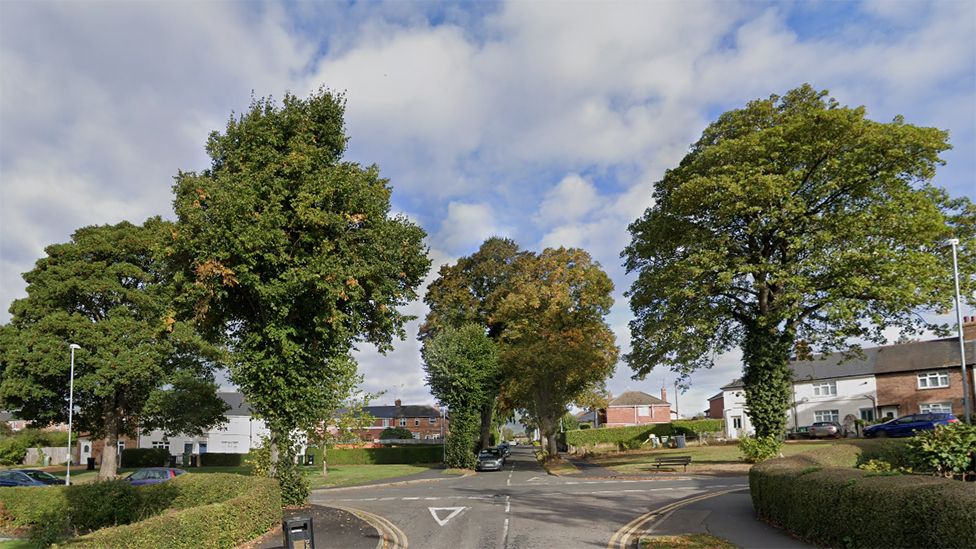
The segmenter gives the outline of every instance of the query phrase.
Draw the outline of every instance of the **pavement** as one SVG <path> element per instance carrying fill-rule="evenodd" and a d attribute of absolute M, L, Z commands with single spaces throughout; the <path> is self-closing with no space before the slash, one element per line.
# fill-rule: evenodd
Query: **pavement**
<path fill-rule="evenodd" d="M 727 539 L 743 548 L 780 548 L 811 547 L 753 518 L 746 476 L 711 477 L 654 473 L 641 478 L 601 476 L 607 470 L 584 469 L 585 476 L 577 474 L 561 477 L 547 474 L 536 461 L 530 448 L 515 447 L 508 463 L 501 472 L 485 472 L 462 477 L 439 474 L 442 480 L 433 481 L 430 473 L 405 477 L 403 481 L 355 488 L 314 490 L 310 498 L 313 508 L 332 509 L 338 519 L 324 513 L 322 525 L 314 518 L 316 547 L 366 547 L 450 549 L 605 548 L 632 548 L 641 536 L 705 532 Z M 344 520 L 348 526 L 333 529 L 330 520 Z M 361 540 L 353 542 L 353 524 L 357 524 Z"/>

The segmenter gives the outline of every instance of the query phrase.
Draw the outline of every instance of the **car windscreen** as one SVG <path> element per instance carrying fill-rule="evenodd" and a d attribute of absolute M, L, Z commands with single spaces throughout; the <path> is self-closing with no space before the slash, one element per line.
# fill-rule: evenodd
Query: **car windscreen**
<path fill-rule="evenodd" d="M 58 481 L 58 478 L 48 473 L 41 471 L 24 471 L 23 473 L 33 479 L 40 481 Z"/>
<path fill-rule="evenodd" d="M 497 450 L 492 450 L 483 450 L 480 455 L 481 457 L 490 458 L 495 458 L 500 457 L 500 452 Z"/>

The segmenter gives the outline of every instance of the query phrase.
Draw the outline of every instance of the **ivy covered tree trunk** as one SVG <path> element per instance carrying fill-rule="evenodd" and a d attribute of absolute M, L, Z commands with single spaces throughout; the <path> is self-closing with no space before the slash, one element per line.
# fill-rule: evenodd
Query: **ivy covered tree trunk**
<path fill-rule="evenodd" d="M 451 421 L 451 427 L 450 432 L 445 442 L 446 462 L 447 467 L 469 469 L 473 468 L 476 464 L 476 457 L 474 452 L 479 428 L 478 413 L 466 410 L 454 412 Z"/>
<path fill-rule="evenodd" d="M 491 446 L 490 439 L 494 408 L 494 398 L 490 398 L 483 406 L 480 413 L 480 440 L 479 449 L 489 448 Z"/>
<path fill-rule="evenodd" d="M 757 437 L 780 436 L 785 432 L 792 383 L 789 362 L 795 336 L 787 331 L 753 326 L 748 328 L 743 341 L 744 381 L 746 396 L 746 406 Z"/>

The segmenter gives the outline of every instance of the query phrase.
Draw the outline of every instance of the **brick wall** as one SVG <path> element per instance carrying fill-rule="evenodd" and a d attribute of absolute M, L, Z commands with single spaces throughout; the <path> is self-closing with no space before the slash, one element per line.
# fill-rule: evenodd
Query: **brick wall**
<path fill-rule="evenodd" d="M 876 376 L 878 400 L 879 406 L 899 404 L 898 414 L 903 415 L 919 413 L 919 404 L 942 402 L 952 402 L 952 413 L 961 416 L 963 412 L 962 374 L 960 368 L 948 369 L 949 377 L 949 387 L 945 388 L 923 389 L 918 388 L 917 374 L 936 370 L 915 371 L 885 374 L 881 374 Z"/>
<path fill-rule="evenodd" d="M 720 397 L 709 401 L 708 418 L 714 418 L 719 419 L 723 418 L 724 410 L 724 397 Z"/>
<path fill-rule="evenodd" d="M 636 406 L 616 406 L 607 408 L 606 425 L 610 427 L 616 426 L 661 423 L 666 423 L 670 422 L 670 408 L 667 406 L 650 406 L 650 415 L 644 416 L 638 415 Z"/>

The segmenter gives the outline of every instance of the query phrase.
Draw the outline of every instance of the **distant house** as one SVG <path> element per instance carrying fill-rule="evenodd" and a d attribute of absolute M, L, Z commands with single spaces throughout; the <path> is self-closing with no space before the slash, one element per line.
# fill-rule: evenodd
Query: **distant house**
<path fill-rule="evenodd" d="M 243 394 L 239 392 L 222 392 L 217 395 L 231 407 L 226 413 L 227 423 L 222 426 L 210 430 L 199 436 L 193 436 L 182 434 L 168 437 L 159 429 L 139 437 L 138 446 L 142 448 L 167 448 L 172 456 L 180 456 L 184 454 L 225 453 L 245 454 L 256 448 L 261 446 L 261 438 L 271 435 L 264 421 L 253 417 L 251 408 L 246 402 Z"/>
<path fill-rule="evenodd" d="M 606 414 L 606 427 L 613 427 L 660 423 L 669 423 L 671 419 L 671 406 L 666 400 L 666 391 L 662 388 L 662 398 L 658 398 L 639 391 L 628 391 L 613 399 L 608 404 Z"/>
<path fill-rule="evenodd" d="M 724 409 L 724 392 L 720 392 L 708 399 L 709 405 L 708 409 L 705 410 L 704 417 L 711 419 L 724 419 L 723 411 Z"/>
<path fill-rule="evenodd" d="M 950 338 L 866 348 L 852 358 L 837 352 L 807 360 L 798 360 L 790 363 L 793 378 L 791 403 L 787 415 L 787 427 L 807 426 L 818 421 L 832 421 L 851 427 L 857 419 L 868 421 L 917 413 L 948 412 L 963 416 L 963 382 L 958 339 Z M 728 437 L 733 438 L 754 432 L 746 409 L 744 385 L 739 378 L 722 388 L 721 396 L 710 397 L 710 416 L 716 406 L 721 406 Z M 973 387 L 973 370 L 976 366 L 976 317 L 966 317 L 964 335 L 969 388 Z"/>
<path fill-rule="evenodd" d="M 383 430 L 390 427 L 402 427 L 410 431 L 414 439 L 421 440 L 437 440 L 447 435 L 449 424 L 449 420 L 442 418 L 439 408 L 428 405 L 403 405 L 400 399 L 396 399 L 394 405 L 374 406 L 364 407 L 364 411 L 374 417 L 374 422 L 368 427 L 359 431 L 358 435 L 363 441 L 377 442 Z"/>

